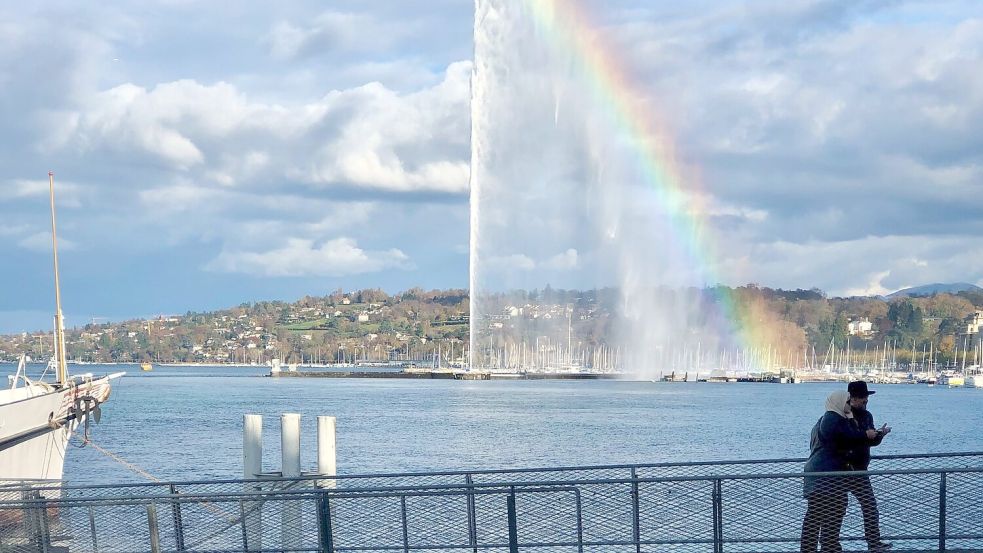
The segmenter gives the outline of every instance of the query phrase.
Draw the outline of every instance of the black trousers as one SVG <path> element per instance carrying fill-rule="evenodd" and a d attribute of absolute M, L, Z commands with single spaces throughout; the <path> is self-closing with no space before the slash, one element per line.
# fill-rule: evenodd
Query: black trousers
<path fill-rule="evenodd" d="M 841 488 L 836 490 L 816 492 L 807 498 L 807 510 L 803 521 L 800 548 L 801 553 L 815 553 L 819 544 L 823 553 L 840 553 L 844 550 L 840 544 L 840 533 L 848 502 L 847 490 Z"/>
<path fill-rule="evenodd" d="M 847 491 L 853 494 L 861 507 L 864 529 L 865 538 L 869 546 L 879 544 L 881 540 L 879 526 L 879 513 L 877 503 L 869 477 L 865 476 L 847 477 Z"/>

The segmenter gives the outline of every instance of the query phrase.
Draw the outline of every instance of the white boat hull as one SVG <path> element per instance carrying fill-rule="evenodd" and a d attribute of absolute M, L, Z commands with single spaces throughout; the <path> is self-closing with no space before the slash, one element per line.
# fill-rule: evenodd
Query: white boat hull
<path fill-rule="evenodd" d="M 967 376 L 964 381 L 964 386 L 968 388 L 983 388 L 983 375 L 973 375 L 971 376 Z"/>
<path fill-rule="evenodd" d="M 111 390 L 110 377 L 103 377 L 61 389 L 37 383 L 0 391 L 0 481 L 11 480 L 58 480 L 62 478 L 66 450 L 72 433 L 94 407 L 108 400 Z"/>

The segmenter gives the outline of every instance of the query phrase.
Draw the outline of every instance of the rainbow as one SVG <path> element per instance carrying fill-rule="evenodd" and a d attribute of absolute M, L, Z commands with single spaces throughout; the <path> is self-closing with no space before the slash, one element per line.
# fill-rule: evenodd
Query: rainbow
<path fill-rule="evenodd" d="M 637 151 L 641 173 L 655 196 L 671 236 L 670 243 L 679 249 L 694 269 L 699 282 L 710 284 L 722 282 L 714 268 L 713 260 L 717 259 L 709 225 L 704 220 L 705 207 L 702 200 L 709 196 L 699 189 L 697 179 L 686 179 L 677 158 L 675 143 L 667 127 L 645 102 L 641 101 L 640 87 L 633 82 L 618 56 L 578 0 L 523 0 L 539 33 L 556 49 L 569 53 L 583 75 L 598 108 L 605 110 L 608 119 L 630 139 Z M 761 322 L 762 314 L 740 308 L 735 294 L 716 288 L 716 296 L 719 316 L 729 328 L 731 335 L 744 346 L 765 346 L 772 341 L 766 325 Z"/>

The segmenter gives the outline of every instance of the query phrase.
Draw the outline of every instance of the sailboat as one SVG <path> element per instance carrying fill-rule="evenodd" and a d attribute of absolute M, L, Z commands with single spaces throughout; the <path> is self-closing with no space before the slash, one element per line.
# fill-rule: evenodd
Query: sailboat
<path fill-rule="evenodd" d="M 973 364 L 968 367 L 964 367 L 963 372 L 965 376 L 964 386 L 968 388 L 983 388 L 983 369 L 981 369 L 980 363 L 983 362 L 983 342 L 977 342 L 974 352 Z M 963 362 L 965 366 L 965 356 Z"/>
<path fill-rule="evenodd" d="M 0 480 L 61 480 L 67 447 L 73 432 L 81 425 L 87 425 L 89 417 L 98 422 L 101 414 L 101 407 L 110 397 L 112 381 L 126 374 L 121 372 L 95 378 L 91 374 L 69 375 L 66 362 L 64 330 L 59 285 L 53 173 L 49 172 L 54 270 L 55 305 L 55 355 L 52 364 L 56 379 L 52 382 L 41 379 L 34 380 L 27 377 L 23 355 L 16 373 L 10 380 L 9 388 L 0 390 Z"/>

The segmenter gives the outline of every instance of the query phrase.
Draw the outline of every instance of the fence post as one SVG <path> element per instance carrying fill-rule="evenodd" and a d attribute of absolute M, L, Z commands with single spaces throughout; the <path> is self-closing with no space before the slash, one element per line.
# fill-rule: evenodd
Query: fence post
<path fill-rule="evenodd" d="M 319 548 L 319 553 L 334 553 L 333 534 L 329 499 L 327 493 L 319 493 L 316 500 L 317 508 L 318 532 Z"/>
<path fill-rule="evenodd" d="M 640 513 L 639 486 L 636 467 L 632 466 L 631 469 L 632 489 L 631 493 L 632 499 L 632 503 L 633 525 L 632 530 L 636 553 L 641 553 L 640 534 Z"/>
<path fill-rule="evenodd" d="M 576 505 L 577 527 L 577 533 L 578 553 L 583 553 L 583 529 L 582 518 L 583 517 L 581 496 L 579 487 L 574 489 Z"/>
<path fill-rule="evenodd" d="M 713 525 L 714 553 L 723 553 L 723 539 L 722 516 L 722 481 L 716 478 L 713 482 L 712 500 L 713 504 Z"/>
<path fill-rule="evenodd" d="M 250 547 L 254 547 L 251 539 L 248 534 L 247 525 L 247 514 L 244 501 L 241 499 L 238 501 L 240 509 L 240 528 L 242 537 L 243 549 L 244 552 L 250 552 Z"/>
<path fill-rule="evenodd" d="M 180 501 L 176 497 L 178 493 L 176 485 L 170 483 L 170 493 L 173 497 L 172 502 L 172 516 L 174 528 L 176 550 L 178 553 L 185 551 L 182 514 Z"/>
<path fill-rule="evenodd" d="M 97 534 L 95 524 L 95 519 L 93 507 L 89 506 L 87 509 L 89 521 L 89 526 L 91 534 L 92 539 L 93 553 L 98 553 L 98 545 Z"/>
<path fill-rule="evenodd" d="M 939 519 L 939 540 L 939 552 L 946 551 L 946 516 L 947 476 L 946 472 L 940 472 Z"/>
<path fill-rule="evenodd" d="M 34 512 L 31 517 L 32 521 L 33 538 L 40 552 L 47 553 L 50 549 L 50 533 L 47 522 L 47 508 L 46 503 L 39 491 L 33 491 L 29 497 L 37 502 L 37 507 L 30 510 Z"/>
<path fill-rule="evenodd" d="M 467 473 L 465 478 L 468 489 L 467 499 L 468 521 L 469 545 L 471 546 L 473 553 L 478 553 L 477 538 L 476 515 L 476 510 L 475 499 L 472 474 Z"/>
<path fill-rule="evenodd" d="M 408 532 L 408 526 L 406 504 L 406 496 L 401 494 L 400 498 L 402 531 L 403 547 L 404 553 L 409 553 Z"/>
<path fill-rule="evenodd" d="M 510 492 L 507 498 L 508 531 L 509 537 L 509 553 L 518 553 L 517 524 L 515 493 L 515 489 L 513 485 L 510 489 Z"/>
<path fill-rule="evenodd" d="M 147 508 L 148 523 L 150 546 L 150 551 L 153 553 L 160 553 L 161 549 L 160 546 L 159 533 L 156 509 L 154 503 L 148 503 Z"/>

